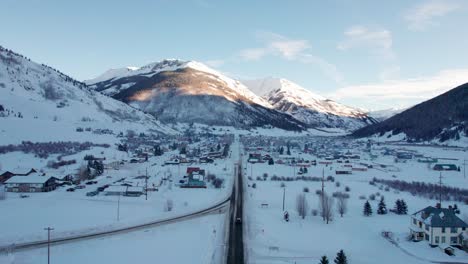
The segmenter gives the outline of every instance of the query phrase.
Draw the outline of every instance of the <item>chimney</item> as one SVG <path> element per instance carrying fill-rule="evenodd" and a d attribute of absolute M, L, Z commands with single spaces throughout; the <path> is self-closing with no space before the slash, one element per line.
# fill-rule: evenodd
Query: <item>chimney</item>
<path fill-rule="evenodd" d="M 436 208 L 439 209 L 441 208 L 441 204 L 440 203 L 436 203 Z"/>

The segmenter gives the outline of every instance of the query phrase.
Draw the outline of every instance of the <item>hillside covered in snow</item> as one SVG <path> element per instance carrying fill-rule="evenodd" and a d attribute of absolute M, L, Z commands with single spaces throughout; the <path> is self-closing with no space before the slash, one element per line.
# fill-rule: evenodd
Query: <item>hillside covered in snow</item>
<path fill-rule="evenodd" d="M 107 129 L 119 132 L 131 129 L 138 131 L 152 130 L 156 133 L 173 133 L 173 130 L 163 125 L 152 116 L 100 93 L 87 89 L 86 85 L 48 66 L 36 63 L 25 57 L 10 50 L 0 47 L 0 118 L 2 125 L 0 132 L 2 139 L 0 144 L 18 142 L 25 140 L 39 141 L 52 140 L 72 140 L 83 136 L 74 133 L 77 128 L 89 127 L 95 129 Z"/>
<path fill-rule="evenodd" d="M 94 79 L 86 81 L 90 88 L 103 93 L 153 115 L 159 119 L 168 122 L 199 123 L 211 125 L 225 125 L 246 128 L 271 126 L 289 130 L 301 130 L 305 128 L 304 124 L 291 116 L 276 110 L 264 99 L 256 95 L 240 82 L 232 79 L 200 63 L 192 61 L 165 60 L 160 62 L 152 63 L 139 68 L 131 68 L 113 69 Z"/>
<path fill-rule="evenodd" d="M 255 93 L 270 103 L 274 109 L 288 114 L 311 127 L 318 128 L 338 128 L 348 132 L 377 122 L 373 118 L 367 115 L 365 111 L 346 106 L 316 94 L 286 79 L 272 78 L 264 78 L 266 79 L 248 80 L 242 82 Z"/>

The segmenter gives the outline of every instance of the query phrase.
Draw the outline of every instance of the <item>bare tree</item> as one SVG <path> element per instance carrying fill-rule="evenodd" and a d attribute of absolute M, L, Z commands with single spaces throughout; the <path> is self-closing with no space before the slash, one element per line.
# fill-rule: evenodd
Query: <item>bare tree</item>
<path fill-rule="evenodd" d="M 319 209 L 320 213 L 324 220 L 328 224 L 333 218 L 333 208 L 334 198 L 330 196 L 329 196 L 325 193 L 323 193 L 321 197 L 321 199 L 319 199 Z"/>
<path fill-rule="evenodd" d="M 5 186 L 3 185 L 1 186 L 0 187 L 0 200 L 5 200 L 6 198 L 6 193 Z"/>
<path fill-rule="evenodd" d="M 337 210 L 341 217 L 347 212 L 347 198 L 345 196 L 341 195 L 340 194 L 337 198 Z"/>
<path fill-rule="evenodd" d="M 302 218 L 303 219 L 306 217 L 308 209 L 308 204 L 306 199 L 305 194 L 299 194 L 296 199 L 296 209 L 298 213 Z"/>
<path fill-rule="evenodd" d="M 168 212 L 172 211 L 173 207 L 173 201 L 171 199 L 167 199 L 166 202 L 164 209 L 164 211 Z"/>
<path fill-rule="evenodd" d="M 90 173 L 88 167 L 84 164 L 80 166 L 78 173 L 78 179 L 80 182 L 83 181 L 88 180 L 90 176 Z"/>

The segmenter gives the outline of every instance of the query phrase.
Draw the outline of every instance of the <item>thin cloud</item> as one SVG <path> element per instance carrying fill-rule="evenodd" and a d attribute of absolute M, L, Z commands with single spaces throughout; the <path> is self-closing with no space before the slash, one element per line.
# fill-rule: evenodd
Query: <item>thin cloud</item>
<path fill-rule="evenodd" d="M 241 59 L 248 61 L 254 61 L 259 60 L 267 56 L 275 56 L 286 60 L 299 62 L 305 64 L 313 64 L 320 68 L 324 73 L 326 75 L 338 83 L 342 83 L 343 78 L 336 66 L 322 58 L 310 53 L 311 47 L 309 41 L 301 39 L 291 39 L 275 33 L 267 32 L 260 32 L 255 35 L 259 41 L 263 43 L 263 46 L 254 48 L 243 49 L 238 54 Z"/>
<path fill-rule="evenodd" d="M 451 69 L 438 72 L 436 75 L 410 79 L 390 80 L 375 84 L 357 85 L 340 88 L 329 96 L 337 100 L 346 100 L 357 99 L 366 101 L 367 100 L 386 102 L 391 102 L 396 105 L 399 101 L 407 101 L 420 102 L 431 98 L 441 94 L 464 83 L 468 82 L 468 69 Z"/>
<path fill-rule="evenodd" d="M 371 29 L 367 27 L 363 26 L 353 26 L 344 32 L 345 39 L 337 45 L 337 49 L 344 51 L 355 49 L 366 49 L 372 52 L 374 55 L 384 59 L 392 59 L 397 58 L 393 50 L 393 42 L 392 35 L 390 31 L 385 29 Z"/>
<path fill-rule="evenodd" d="M 433 25 L 437 24 L 436 19 L 447 15 L 452 12 L 456 11 L 460 7 L 460 3 L 455 1 L 447 0 L 431 0 L 419 5 L 414 7 L 407 12 L 404 16 L 404 20 L 408 23 L 408 29 L 416 31 L 424 31 L 429 27 Z"/>

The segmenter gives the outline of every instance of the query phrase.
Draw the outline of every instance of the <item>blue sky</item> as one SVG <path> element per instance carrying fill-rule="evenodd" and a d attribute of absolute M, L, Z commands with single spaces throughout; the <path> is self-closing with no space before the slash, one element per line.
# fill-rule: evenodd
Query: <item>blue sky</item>
<path fill-rule="evenodd" d="M 370 109 L 380 109 L 413 105 L 468 81 L 468 1 L 458 0 L 377 1 L 373 0 L 287 1 L 266 0 L 262 1 L 219 1 L 201 0 L 119 1 L 2 0 L 0 11 L 0 44 L 25 55 L 38 62 L 50 65 L 80 80 L 92 78 L 111 68 L 142 65 L 167 58 L 201 61 L 235 78 L 247 79 L 271 76 L 289 79 L 315 92 L 350 105 Z"/>

